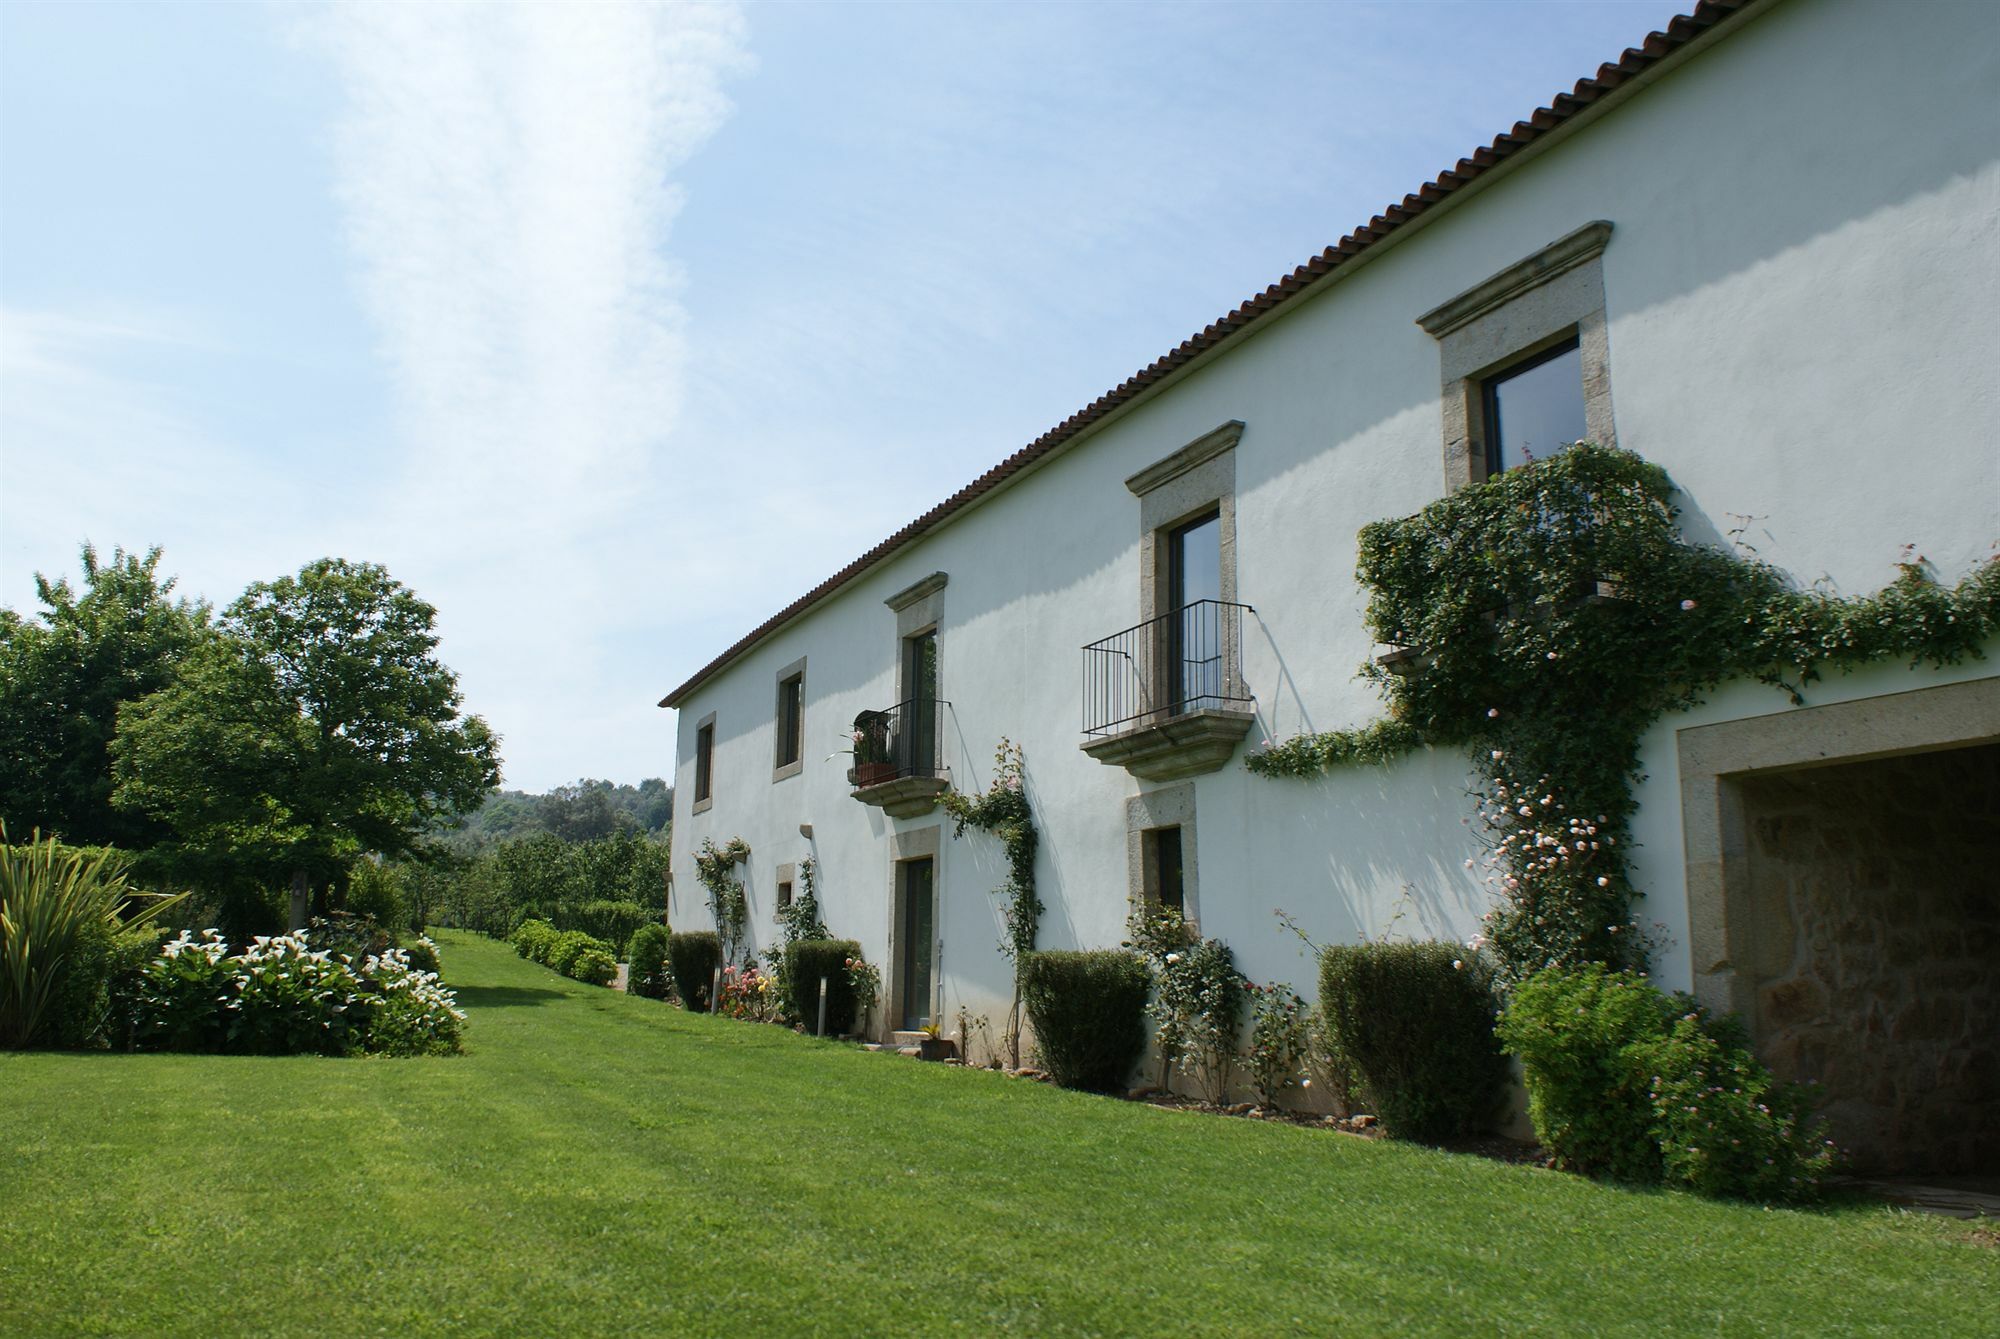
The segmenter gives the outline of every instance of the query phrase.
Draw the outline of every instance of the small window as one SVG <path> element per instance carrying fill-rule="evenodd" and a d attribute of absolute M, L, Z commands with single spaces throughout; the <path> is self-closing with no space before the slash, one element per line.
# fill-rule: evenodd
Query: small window
<path fill-rule="evenodd" d="M 777 905 L 781 908 L 789 907 L 793 901 L 793 881 L 780 881 L 777 886 Z"/>
<path fill-rule="evenodd" d="M 1152 830 L 1145 835 L 1149 845 L 1151 884 L 1147 891 L 1154 901 L 1184 913 L 1186 909 L 1185 899 L 1182 830 L 1176 826 Z"/>
<path fill-rule="evenodd" d="M 714 737 L 714 724 L 710 722 L 701 725 L 697 730 L 695 750 L 695 785 L 694 798 L 697 805 L 712 799 L 712 760 Z"/>
<path fill-rule="evenodd" d="M 1489 475 L 1550 455 L 1588 436 L 1582 375 L 1582 356 L 1578 339 L 1574 336 L 1483 381 L 1483 412 Z"/>
<path fill-rule="evenodd" d="M 779 682 L 776 718 L 777 745 L 776 762 L 778 767 L 789 767 L 800 762 L 803 752 L 803 672 L 785 678 Z"/>

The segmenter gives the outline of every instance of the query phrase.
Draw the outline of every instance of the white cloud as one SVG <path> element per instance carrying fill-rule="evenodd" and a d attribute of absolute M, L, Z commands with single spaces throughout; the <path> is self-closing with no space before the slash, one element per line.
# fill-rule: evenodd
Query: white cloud
<path fill-rule="evenodd" d="M 748 65 L 742 15 L 729 4 L 342 5 L 315 14 L 307 36 L 331 55 L 348 101 L 335 138 L 336 185 L 369 311 L 398 392 L 403 468 L 380 488 L 378 554 L 440 608 L 447 656 L 464 674 L 469 700 L 509 734 L 510 775 L 534 785 L 560 780 L 582 755 L 604 770 L 665 770 L 665 713 L 646 719 L 658 731 L 649 763 L 631 747 L 636 718 L 580 738 L 547 703 L 629 695 L 632 713 L 651 711 L 650 700 L 604 666 L 606 644 L 641 612 L 628 580 L 663 566 L 656 516 L 672 474 L 672 432 L 681 408 L 687 334 L 666 240 L 680 201 L 671 176 L 729 116 L 723 81 Z"/>

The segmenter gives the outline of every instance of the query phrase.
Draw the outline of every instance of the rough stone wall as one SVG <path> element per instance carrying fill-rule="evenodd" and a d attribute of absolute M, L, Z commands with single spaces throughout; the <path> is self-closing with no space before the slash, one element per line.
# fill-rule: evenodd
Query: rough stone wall
<path fill-rule="evenodd" d="M 1983 746 L 1741 779 L 1754 903 L 1757 910 L 1754 1035 L 1760 1055 L 1781 1077 L 1818 1082 L 1834 1137 L 1860 1170 L 1884 1173 L 1989 1173 L 2000 1166 L 2000 746 Z"/>

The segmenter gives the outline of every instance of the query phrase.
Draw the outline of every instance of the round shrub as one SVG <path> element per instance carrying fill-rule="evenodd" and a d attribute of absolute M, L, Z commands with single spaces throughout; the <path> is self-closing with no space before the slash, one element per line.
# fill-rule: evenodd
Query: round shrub
<path fill-rule="evenodd" d="M 676 990 L 684 1006 L 691 1011 L 706 1012 L 711 1009 L 711 994 L 715 972 L 720 967 L 722 956 L 719 937 L 714 931 L 690 931 L 670 934 L 668 952 L 669 966 Z"/>
<path fill-rule="evenodd" d="M 1105 1092 L 1121 1088 L 1145 1047 L 1145 1008 L 1151 985 L 1150 974 L 1137 954 L 1121 950 L 1071 951 L 1049 950 L 1030 953 L 1022 961 L 1021 994 L 1043 1064 L 1062 1087 Z"/>
<path fill-rule="evenodd" d="M 827 982 L 826 1033 L 831 1036 L 844 1036 L 854 1029 L 857 1010 L 848 961 L 863 956 L 859 943 L 851 940 L 819 939 L 795 941 L 785 949 L 785 978 L 790 996 L 790 1012 L 809 1032 L 817 1029 L 820 980 Z"/>
<path fill-rule="evenodd" d="M 1504 1097 L 1508 1066 L 1494 1035 L 1495 1002 L 1490 972 L 1470 950 L 1456 944 L 1429 941 L 1329 946 L 1321 954 L 1320 1004 L 1330 1035 L 1358 1075 L 1386 1132 L 1399 1138 L 1430 1142 L 1480 1132 L 1491 1127 Z"/>
<path fill-rule="evenodd" d="M 1580 970 L 1547 969 L 1518 984 L 1497 1028 L 1506 1050 L 1521 1060 L 1536 1136 L 1561 1167 L 1588 1175 L 1644 1184 L 1658 1182 L 1663 1174 L 1659 1149 L 1652 1133 L 1653 1115 L 1649 1077 L 1639 1075 L 1627 1048 L 1665 1035 L 1669 1000 L 1638 975 L 1593 965 Z"/>
<path fill-rule="evenodd" d="M 524 921 L 512 932 L 511 941 L 519 956 L 530 961 L 547 964 L 549 960 L 549 954 L 557 936 L 556 930 L 546 920 L 529 919 Z"/>
<path fill-rule="evenodd" d="M 601 945 L 601 941 L 593 941 L 594 946 L 586 946 L 574 957 L 566 974 L 586 984 L 605 986 L 610 984 L 616 977 L 616 962 L 609 950 Z"/>
<path fill-rule="evenodd" d="M 600 953 L 606 957 L 612 957 L 610 946 L 583 931 L 569 930 L 557 934 L 548 951 L 547 965 L 559 973 L 573 978 L 577 976 L 576 966 L 580 958 L 587 953 Z M 615 976 L 615 957 L 613 972 Z"/>
<path fill-rule="evenodd" d="M 661 924 L 645 924 L 634 932 L 627 950 L 628 966 L 628 993 L 662 1000 L 670 994 L 672 979 L 667 966 L 669 931 Z"/>

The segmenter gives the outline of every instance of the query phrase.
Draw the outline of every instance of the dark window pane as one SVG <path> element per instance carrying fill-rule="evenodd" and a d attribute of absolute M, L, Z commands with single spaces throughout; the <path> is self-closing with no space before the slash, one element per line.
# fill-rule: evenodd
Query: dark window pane
<path fill-rule="evenodd" d="M 1586 436 L 1580 350 L 1574 342 L 1492 378 L 1487 384 L 1486 412 L 1492 464 L 1501 470 L 1519 467 L 1532 459 L 1544 458 Z"/>
<path fill-rule="evenodd" d="M 790 907 L 793 897 L 793 884 L 789 882 L 780 882 L 777 887 L 777 906 L 782 907 Z"/>
<path fill-rule="evenodd" d="M 1156 898 L 1162 905 L 1184 912 L 1185 906 L 1182 836 L 1180 827 L 1158 829 L 1152 835 L 1155 844 Z"/>
<path fill-rule="evenodd" d="M 699 728 L 697 734 L 695 768 L 695 799 L 699 801 L 709 799 L 711 794 L 712 770 L 713 725 L 706 725 Z"/>
<path fill-rule="evenodd" d="M 794 676 L 781 683 L 779 693 L 779 734 L 778 763 L 782 766 L 799 762 L 802 752 L 802 707 L 803 681 L 801 676 Z"/>

